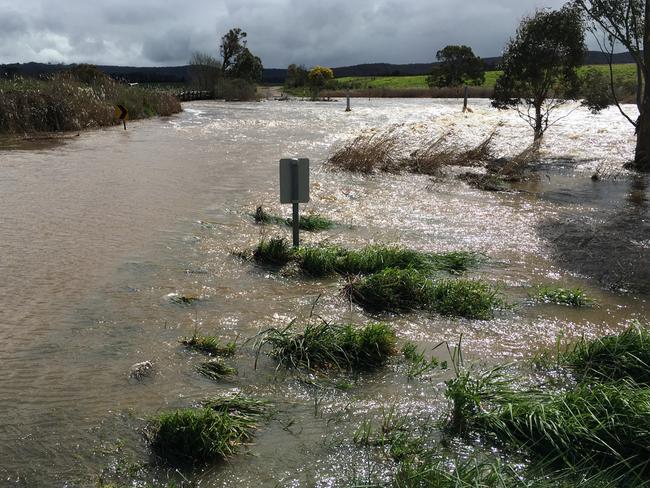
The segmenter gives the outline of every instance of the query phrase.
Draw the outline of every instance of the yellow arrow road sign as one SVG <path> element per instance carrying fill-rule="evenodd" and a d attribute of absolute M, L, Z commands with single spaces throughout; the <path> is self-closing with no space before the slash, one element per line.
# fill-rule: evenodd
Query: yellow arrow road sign
<path fill-rule="evenodd" d="M 120 120 L 126 120 L 128 117 L 128 110 L 124 106 L 120 104 L 121 105 L 116 105 L 115 110 L 115 117 L 119 119 Z"/>

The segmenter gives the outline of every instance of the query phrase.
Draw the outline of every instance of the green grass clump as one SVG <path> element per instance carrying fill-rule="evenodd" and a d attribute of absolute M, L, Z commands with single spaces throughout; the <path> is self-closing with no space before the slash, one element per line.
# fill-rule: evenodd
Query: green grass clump
<path fill-rule="evenodd" d="M 310 214 L 306 215 L 301 215 L 299 221 L 299 229 L 310 232 L 316 232 L 330 229 L 335 225 L 332 221 L 325 217 L 319 214 Z M 291 227 L 293 226 L 293 219 L 289 218 L 287 219 L 267 213 L 260 205 L 253 215 L 255 223 L 263 225 L 278 224 L 282 224 Z"/>
<path fill-rule="evenodd" d="M 227 365 L 222 361 L 218 359 L 204 362 L 195 368 L 201 374 L 205 376 L 214 380 L 220 380 L 228 376 L 235 375 L 237 374 L 237 370 L 233 367 Z"/>
<path fill-rule="evenodd" d="M 380 272 L 350 283 L 344 291 L 349 298 L 367 310 L 375 312 L 406 312 L 416 310 L 431 310 L 444 315 L 459 316 L 472 319 L 482 319 L 487 320 L 493 318 L 493 310 L 502 303 L 497 291 L 481 281 L 467 280 L 432 280 L 422 273 L 414 269 L 399 269 L 389 268 Z"/>
<path fill-rule="evenodd" d="M 215 356 L 230 356 L 234 355 L 236 348 L 236 344 L 232 342 L 222 345 L 219 339 L 213 336 L 202 336 L 195 333 L 189 338 L 180 339 L 181 344 L 191 349 L 209 354 Z"/>
<path fill-rule="evenodd" d="M 531 295 L 531 299 L 545 303 L 551 303 L 576 307 L 584 307 L 593 304 L 592 300 L 585 295 L 584 291 L 579 288 L 570 289 L 568 288 L 556 287 L 548 285 L 538 287 L 535 293 Z"/>
<path fill-rule="evenodd" d="M 240 394 L 213 398 L 203 402 L 202 405 L 215 411 L 223 413 L 227 413 L 233 417 L 241 417 L 253 421 L 259 417 L 267 413 L 269 405 L 266 401 L 248 397 Z"/>
<path fill-rule="evenodd" d="M 580 379 L 614 380 L 627 378 L 650 386 L 650 329 L 636 323 L 620 334 L 607 336 L 590 341 L 583 339 L 563 355 L 562 362 L 577 374 Z"/>
<path fill-rule="evenodd" d="M 189 408 L 159 414 L 149 422 L 149 433 L 152 450 L 161 458 L 170 463 L 184 465 L 219 460 L 236 454 L 240 445 L 247 442 L 251 439 L 253 430 L 256 426 L 256 422 L 251 418 L 232 415 L 226 411 L 219 411 L 209 407 Z"/>
<path fill-rule="evenodd" d="M 264 225 L 275 224 L 280 224 L 285 222 L 285 219 L 273 215 L 265 211 L 262 206 L 258 206 L 255 213 L 253 215 L 256 224 Z"/>
<path fill-rule="evenodd" d="M 406 249 L 395 246 L 373 245 L 357 250 L 347 250 L 338 246 L 307 247 L 299 250 L 298 255 L 300 266 L 306 273 L 317 277 L 330 275 L 336 273 L 346 275 L 367 274 L 376 273 L 388 268 L 407 269 L 413 269 L 427 272 L 442 271 L 456 274 L 461 273 L 478 263 L 480 259 L 476 254 L 462 251 L 445 253 L 429 253 Z"/>
<path fill-rule="evenodd" d="M 535 453 L 539 459 L 569 467 L 580 465 L 597 472 L 616 466 L 624 466 L 626 470 L 643 469 L 650 459 L 650 390 L 627 381 L 588 384 L 581 383 L 564 390 L 550 390 L 540 387 L 519 390 L 513 387 L 513 380 L 497 369 L 484 373 L 461 372 L 455 379 L 448 382 L 446 395 L 453 403 L 449 426 L 460 432 L 481 432 L 503 444 Z"/>
<path fill-rule="evenodd" d="M 299 219 L 299 228 L 306 231 L 311 232 L 316 232 L 331 229 L 335 224 L 329 219 L 319 214 L 309 214 L 307 215 L 301 215 Z M 291 227 L 293 224 L 293 219 L 289 218 L 290 219 L 286 219 L 286 225 Z"/>
<path fill-rule="evenodd" d="M 253 257 L 256 262 L 260 264 L 278 266 L 283 266 L 292 260 L 294 254 L 291 245 L 283 238 L 271 238 L 271 239 L 261 241 L 254 251 Z"/>
<path fill-rule="evenodd" d="M 366 370 L 375 368 L 386 362 L 388 358 L 396 353 L 396 338 L 394 330 L 386 324 L 374 323 L 359 328 L 349 324 L 343 325 L 330 324 L 323 321 L 318 323 L 308 323 L 302 332 L 297 332 L 292 324 L 282 329 L 273 328 L 262 332 L 257 346 L 258 352 L 265 346 L 270 346 L 269 355 L 287 366 L 295 368 L 319 369 Z"/>

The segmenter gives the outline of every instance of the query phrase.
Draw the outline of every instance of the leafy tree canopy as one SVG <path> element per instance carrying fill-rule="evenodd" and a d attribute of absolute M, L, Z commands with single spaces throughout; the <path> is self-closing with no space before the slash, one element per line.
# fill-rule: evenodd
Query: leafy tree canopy
<path fill-rule="evenodd" d="M 485 76 L 485 66 L 482 59 L 474 55 L 472 48 L 464 45 L 459 46 L 455 45 L 450 45 L 437 52 L 436 57 L 440 64 L 435 66 L 431 74 L 427 80 L 430 86 L 444 87 L 466 85 L 464 84 L 479 85 L 484 84 Z"/>
<path fill-rule="evenodd" d="M 570 6 L 566 6 L 560 10 L 539 10 L 532 16 L 523 19 L 514 38 L 509 41 L 505 49 L 501 66 L 503 73 L 497 81 L 492 103 L 497 109 L 516 108 L 520 114 L 534 129 L 536 139 L 541 138 L 550 123 L 550 114 L 567 99 L 575 97 L 581 85 L 576 69 L 582 65 L 586 52 L 585 39 L 585 30 L 579 10 Z"/>

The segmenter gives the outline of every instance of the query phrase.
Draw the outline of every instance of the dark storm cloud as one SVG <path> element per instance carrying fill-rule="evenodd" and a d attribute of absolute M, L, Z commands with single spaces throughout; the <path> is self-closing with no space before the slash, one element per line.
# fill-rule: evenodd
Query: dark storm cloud
<path fill-rule="evenodd" d="M 0 0 L 0 62 L 32 61 L 59 62 L 87 62 L 128 65 L 166 65 L 185 64 L 194 50 L 218 54 L 218 38 L 231 27 L 239 26 L 248 32 L 249 48 L 261 57 L 266 67 L 283 67 L 290 63 L 321 64 L 336 66 L 368 62 L 425 62 L 433 60 L 436 51 L 448 44 L 469 44 L 481 56 L 498 55 L 508 37 L 512 35 L 521 17 L 541 7 L 560 7 L 565 0 L 412 0 L 408 2 L 393 0 L 197 0 L 190 1 L 128 0 L 95 1 L 67 0 L 59 3 L 49 0 Z"/>

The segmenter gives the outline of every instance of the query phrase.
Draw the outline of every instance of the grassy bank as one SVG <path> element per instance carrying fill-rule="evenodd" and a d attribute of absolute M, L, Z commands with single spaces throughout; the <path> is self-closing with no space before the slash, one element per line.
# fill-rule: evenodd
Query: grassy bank
<path fill-rule="evenodd" d="M 22 134 L 26 133 L 70 131 L 114 125 L 118 123 L 115 117 L 115 106 L 119 104 L 124 105 L 129 113 L 129 119 L 138 119 L 156 116 L 169 116 L 182 110 L 180 102 L 169 93 L 121 84 L 98 72 L 90 70 L 78 70 L 58 73 L 45 80 L 28 79 L 0 80 L 0 134 Z"/>
<path fill-rule="evenodd" d="M 464 97 L 464 92 L 462 88 L 429 88 L 427 84 L 427 75 L 417 75 L 413 76 L 346 77 L 336 78 L 334 89 L 322 91 L 322 96 L 337 97 L 345 96 L 348 88 L 352 88 L 351 97 L 410 97 L 455 98 Z M 614 76 L 616 83 L 626 93 L 634 94 L 634 88 L 636 81 L 636 66 L 632 64 L 619 64 L 614 66 Z M 469 94 L 471 98 L 488 98 L 492 96 L 493 88 L 502 72 L 497 70 L 485 72 L 485 82 L 479 87 L 470 87 Z M 609 76 L 609 67 L 605 65 L 587 65 L 579 68 L 579 75 L 584 76 L 589 69 L 594 69 Z"/>

